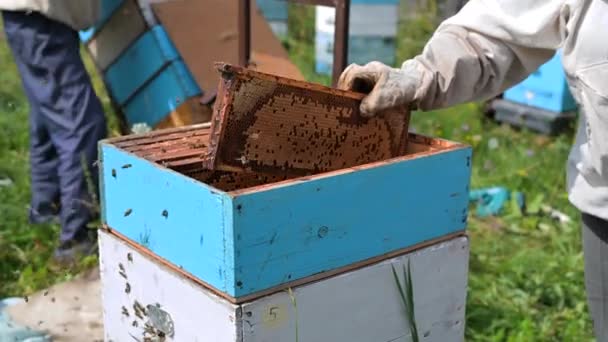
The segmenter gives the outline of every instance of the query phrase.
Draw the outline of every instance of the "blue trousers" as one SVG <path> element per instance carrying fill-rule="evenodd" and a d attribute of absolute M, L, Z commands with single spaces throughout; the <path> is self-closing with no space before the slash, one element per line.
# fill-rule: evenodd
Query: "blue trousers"
<path fill-rule="evenodd" d="M 106 137 L 106 121 L 101 103 L 95 93 L 80 55 L 78 33 L 69 27 L 37 13 L 14 12 L 4 11 L 3 16 L 5 34 L 13 53 L 30 106 L 30 139 L 31 191 L 30 222 L 43 223 L 58 217 L 62 228 L 60 238 L 61 242 L 69 242 L 85 238 L 87 234 L 86 225 L 96 218 L 93 197 L 97 195 L 97 142 Z"/>

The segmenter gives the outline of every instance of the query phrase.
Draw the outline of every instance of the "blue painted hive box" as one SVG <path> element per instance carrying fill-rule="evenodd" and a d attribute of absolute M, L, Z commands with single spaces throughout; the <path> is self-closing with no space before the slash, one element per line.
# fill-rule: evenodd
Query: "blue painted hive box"
<path fill-rule="evenodd" d="M 280 0 L 256 0 L 256 4 L 262 13 L 266 20 L 271 21 L 287 21 L 288 17 L 288 2 Z"/>
<path fill-rule="evenodd" d="M 577 106 L 568 86 L 565 72 L 562 65 L 560 53 L 557 53 L 553 58 L 544 64 L 535 72 L 523 81 L 515 86 L 504 92 L 504 99 L 517 103 L 558 113 L 566 112 L 575 110 Z"/>
<path fill-rule="evenodd" d="M 254 173 L 232 173 L 228 171 L 209 171 L 201 167 L 207 152 L 210 130 L 208 125 L 199 125 L 107 140 L 100 143 L 102 203 L 102 213 L 104 226 L 133 245 L 159 258 L 168 266 L 179 270 L 229 300 L 236 302 L 341 272 L 355 266 L 359 266 L 464 232 L 466 226 L 469 182 L 471 169 L 471 148 L 456 143 L 410 134 L 407 152 L 403 156 L 346 169 L 290 179 Z"/>
<path fill-rule="evenodd" d="M 85 44 L 98 70 L 103 76 L 104 83 L 114 104 L 122 112 L 125 123 L 130 127 L 141 124 L 154 128 L 195 123 L 207 121 L 210 108 L 200 105 L 197 98 L 203 93 L 169 36 L 162 25 L 150 25 L 144 19 L 142 11 L 150 6 L 149 0 L 103 0 L 102 5 L 102 15 L 97 25 L 80 33 L 81 39 Z"/>
<path fill-rule="evenodd" d="M 408 134 L 409 112 L 390 111 L 366 120 L 358 113 L 364 94 L 334 89 L 222 63 L 217 63 L 221 78 L 211 124 L 111 140 L 101 144 L 103 223 L 118 235 L 158 257 L 232 301 L 240 301 L 356 267 L 462 233 L 466 224 L 471 151 L 467 146 Z"/>

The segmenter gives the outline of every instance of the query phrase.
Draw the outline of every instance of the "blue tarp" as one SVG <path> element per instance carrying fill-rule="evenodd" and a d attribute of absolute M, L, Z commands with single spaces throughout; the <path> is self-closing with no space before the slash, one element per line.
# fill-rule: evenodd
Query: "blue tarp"
<path fill-rule="evenodd" d="M 29 328 L 17 325 L 11 319 L 5 309 L 10 306 L 23 303 L 25 299 L 17 298 L 7 298 L 9 299 L 0 300 L 0 342 L 51 342 L 52 338 L 43 332 L 36 331 Z"/>

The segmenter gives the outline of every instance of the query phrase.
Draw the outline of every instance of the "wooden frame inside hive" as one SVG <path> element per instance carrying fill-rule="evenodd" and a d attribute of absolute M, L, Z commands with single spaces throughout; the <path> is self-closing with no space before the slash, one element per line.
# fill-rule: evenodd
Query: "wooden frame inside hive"
<path fill-rule="evenodd" d="M 252 171 L 235 171 L 213 170 L 206 169 L 203 164 L 208 158 L 208 149 L 210 142 L 211 129 L 209 123 L 163 130 L 142 134 L 111 139 L 111 143 L 117 147 L 129 153 L 174 171 L 223 191 L 236 193 L 259 187 L 302 178 L 296 175 L 264 173 Z M 463 146 L 451 142 L 409 133 L 407 149 L 398 159 L 413 159 L 422 155 L 429 155 L 438 152 L 461 148 Z M 388 160 L 383 162 L 389 163 L 392 161 Z"/>
<path fill-rule="evenodd" d="M 408 151 L 408 135 L 409 113 L 391 112 L 367 120 L 359 115 L 359 106 L 364 94 L 338 90 L 311 83 L 293 80 L 221 63 L 217 67 L 221 74 L 220 88 L 211 123 L 124 137 L 116 141 L 117 146 L 148 160 L 162 165 L 225 191 L 230 191 L 278 182 L 297 177 L 344 169 L 404 156 L 414 151 Z M 414 144 L 414 150 L 423 145 Z"/>

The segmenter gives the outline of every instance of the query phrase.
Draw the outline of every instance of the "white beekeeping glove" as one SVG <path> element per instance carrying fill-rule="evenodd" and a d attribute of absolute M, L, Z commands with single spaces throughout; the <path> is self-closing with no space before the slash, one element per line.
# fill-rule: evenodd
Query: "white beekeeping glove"
<path fill-rule="evenodd" d="M 461 11 L 441 24 L 418 56 L 404 62 L 400 68 L 393 68 L 378 62 L 372 62 L 364 66 L 351 65 L 342 73 L 338 88 L 369 94 L 361 103 L 361 115 L 371 116 L 390 108 L 428 110 L 445 108 L 459 103 L 489 99 L 521 81 L 553 56 L 565 36 L 566 31 L 563 25 L 569 12 L 566 0 L 545 1 L 523 0 L 519 1 L 477 0 L 468 2 Z"/>
<path fill-rule="evenodd" d="M 338 83 L 338 88 L 344 90 L 350 90 L 369 94 L 362 101 L 360 108 L 361 115 L 365 117 L 370 117 L 389 109 L 398 108 L 404 108 L 409 109 L 415 101 L 416 91 L 419 87 L 420 82 L 422 75 L 410 61 L 403 64 L 402 68 L 392 68 L 380 62 L 375 61 L 362 66 L 356 64 L 352 64 L 343 71 Z"/>

